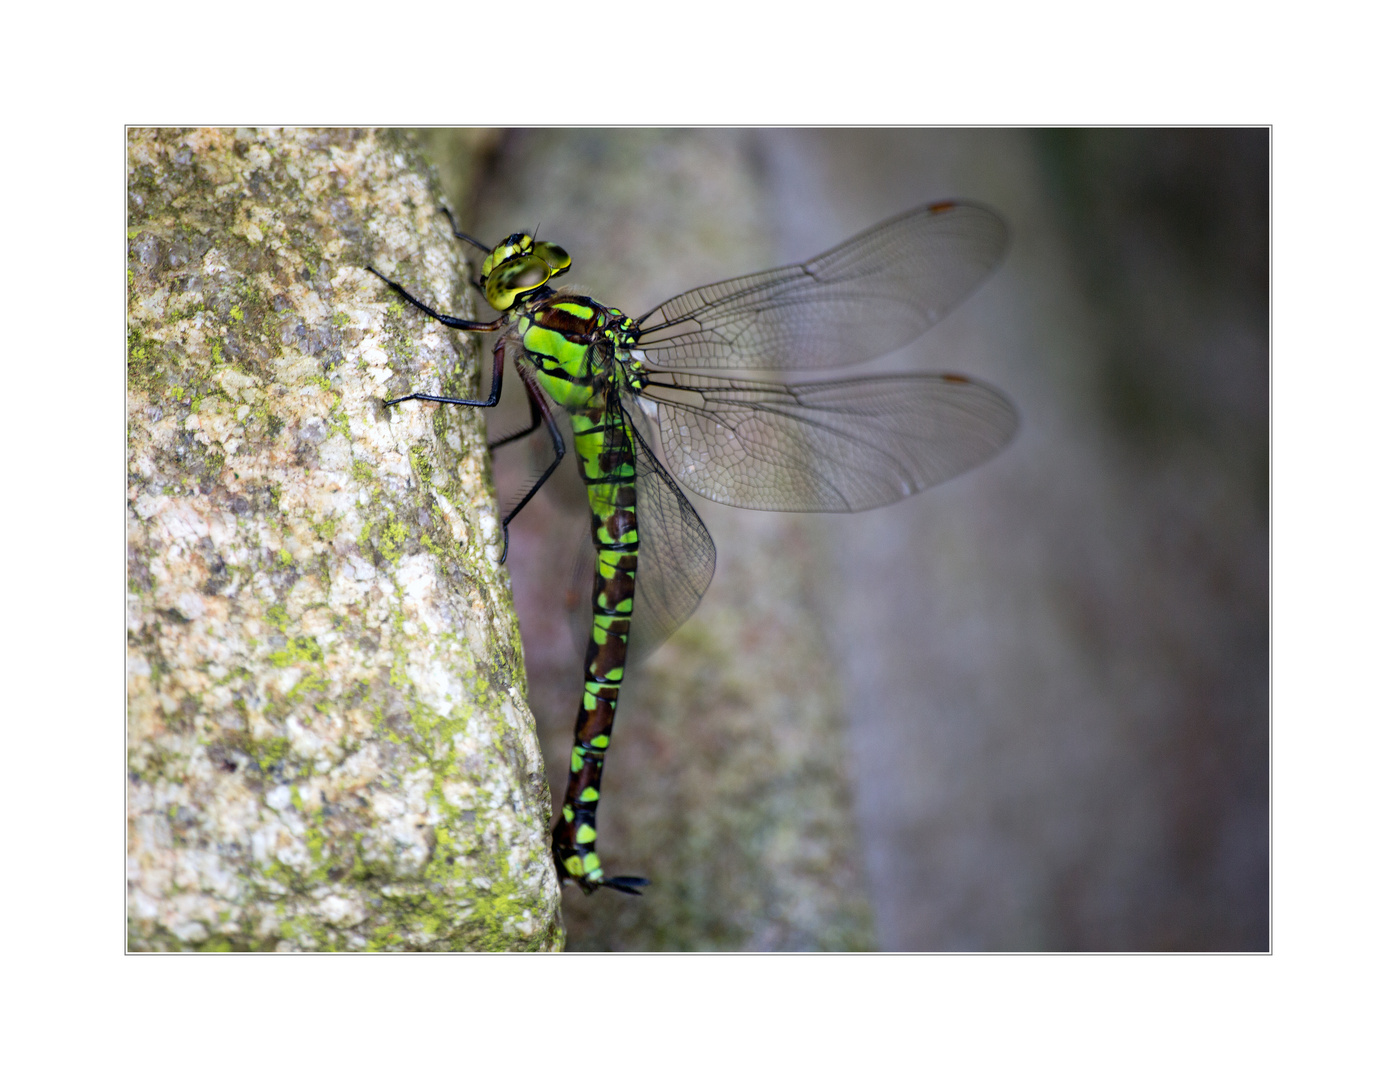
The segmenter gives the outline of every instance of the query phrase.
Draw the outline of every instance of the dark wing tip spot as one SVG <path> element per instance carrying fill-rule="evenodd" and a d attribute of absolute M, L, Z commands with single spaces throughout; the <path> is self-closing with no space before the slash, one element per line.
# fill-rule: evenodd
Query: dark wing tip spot
<path fill-rule="evenodd" d="M 928 208 L 929 212 L 936 214 L 943 213 L 952 210 L 957 204 L 952 201 L 942 201 L 936 203 L 930 204 Z"/>

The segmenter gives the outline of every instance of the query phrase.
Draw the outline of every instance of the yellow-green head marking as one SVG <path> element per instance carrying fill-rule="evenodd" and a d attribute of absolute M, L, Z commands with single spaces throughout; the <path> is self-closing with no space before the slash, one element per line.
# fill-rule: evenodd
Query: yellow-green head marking
<path fill-rule="evenodd" d="M 528 233 L 515 233 L 497 245 L 483 261 L 479 282 L 488 302 L 497 310 L 507 311 L 520 299 L 546 285 L 550 279 L 566 272 L 572 263 L 569 254 L 558 245 L 537 241 Z"/>

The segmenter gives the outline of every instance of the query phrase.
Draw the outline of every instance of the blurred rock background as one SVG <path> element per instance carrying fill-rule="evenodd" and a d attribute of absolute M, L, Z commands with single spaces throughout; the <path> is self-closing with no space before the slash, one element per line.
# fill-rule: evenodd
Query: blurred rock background
<path fill-rule="evenodd" d="M 1023 430 L 1003 455 L 971 473 L 896 506 L 850 517 L 759 514 L 692 499 L 719 546 L 718 576 L 696 617 L 625 686 L 603 804 L 600 848 L 609 871 L 654 878 L 645 900 L 564 890 L 570 949 L 1257 950 L 1269 948 L 1268 623 L 1269 134 L 1263 130 L 571 130 L 419 132 L 464 227 L 486 242 L 535 227 L 574 255 L 570 285 L 636 315 L 694 285 L 809 257 L 918 202 L 961 196 L 996 207 L 1014 233 L 1007 263 L 938 328 L 894 356 L 857 370 L 958 371 L 992 381 L 1019 405 Z M 556 483 L 511 526 L 510 570 L 555 804 L 562 785 L 582 668 L 564 602 L 587 578 L 573 571 L 584 531 L 580 486 Z M 515 447 L 496 456 L 497 484 L 506 503 L 544 464 L 537 451 Z M 527 414 L 516 384 L 489 422 L 493 436 L 514 429 Z"/>

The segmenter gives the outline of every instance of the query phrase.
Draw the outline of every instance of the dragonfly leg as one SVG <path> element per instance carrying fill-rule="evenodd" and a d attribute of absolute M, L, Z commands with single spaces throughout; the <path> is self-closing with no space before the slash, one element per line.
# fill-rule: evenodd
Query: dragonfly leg
<path fill-rule="evenodd" d="M 530 398 L 531 410 L 535 418 L 534 428 L 540 420 L 545 423 L 552 441 L 555 456 L 553 460 L 524 496 L 504 518 L 501 527 L 504 538 L 500 563 L 505 563 L 508 547 L 508 524 L 532 498 L 549 478 L 567 452 L 565 442 L 548 406 L 543 390 L 521 368 L 520 373 Z"/>
<path fill-rule="evenodd" d="M 537 430 L 543 421 L 543 415 L 547 408 L 546 404 L 541 405 L 538 396 L 531 391 L 528 395 L 531 414 L 531 420 L 528 426 L 518 431 L 490 442 L 487 447 L 492 451 L 526 436 Z M 516 358 L 516 369 L 527 390 L 530 386 L 529 376 Z"/>
<path fill-rule="evenodd" d="M 420 400 L 446 404 L 482 407 L 494 407 L 499 401 L 502 384 L 504 356 L 504 343 L 502 338 L 496 345 L 494 352 L 492 380 L 490 395 L 484 400 L 460 399 L 442 396 L 414 393 L 385 401 L 385 406 L 390 406 L 409 400 Z"/>
<path fill-rule="evenodd" d="M 411 295 L 399 284 L 388 278 L 370 265 L 364 268 L 376 276 L 407 301 L 434 319 L 451 328 L 475 332 L 489 332 L 502 329 L 507 321 L 507 316 L 503 315 L 491 322 L 472 321 L 441 314 Z"/>
<path fill-rule="evenodd" d="M 488 254 L 491 249 L 473 237 L 459 230 L 451 212 L 446 206 L 441 206 L 441 212 L 446 215 L 451 226 L 455 238 L 464 240 L 471 244 L 480 250 Z"/>
<path fill-rule="evenodd" d="M 453 234 L 457 239 L 465 240 L 480 250 L 488 254 L 490 250 L 487 246 L 468 234 L 460 231 L 449 208 L 443 206 L 440 211 L 447 216 L 451 226 Z M 480 296 L 488 301 L 484 290 L 475 275 L 473 264 L 469 264 L 471 268 L 471 285 Z"/>

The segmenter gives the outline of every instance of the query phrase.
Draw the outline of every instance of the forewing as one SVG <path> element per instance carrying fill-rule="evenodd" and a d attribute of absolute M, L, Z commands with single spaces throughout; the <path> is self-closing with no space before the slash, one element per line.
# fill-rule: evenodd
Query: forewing
<path fill-rule="evenodd" d="M 711 581 L 716 567 L 716 550 L 709 532 L 686 497 L 657 459 L 635 423 L 622 412 L 634 438 L 636 471 L 637 523 L 639 546 L 634 607 L 628 653 L 633 660 L 643 660 L 693 614 Z"/>
<path fill-rule="evenodd" d="M 652 366 L 674 369 L 818 370 L 865 362 L 892 351 L 923 333 L 976 287 L 1002 258 L 1008 244 L 1007 226 L 993 211 L 970 203 L 945 202 L 919 208 L 880 224 L 808 262 L 703 286 L 669 300 L 642 318 L 641 346 Z"/>
<path fill-rule="evenodd" d="M 992 387 L 957 375 L 904 375 L 799 384 L 778 384 L 674 373 L 653 380 L 643 393 L 657 405 L 664 453 L 676 479 L 714 501 L 747 508 L 788 511 L 858 511 L 892 503 L 982 463 L 1009 442 L 1017 427 L 1017 413 L 1009 400 Z"/>

